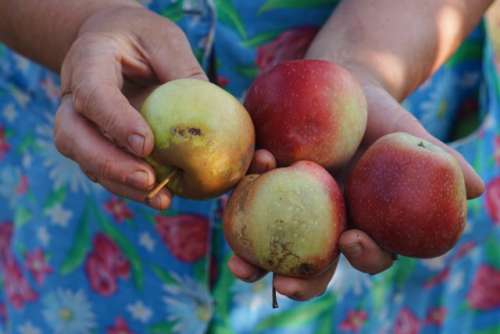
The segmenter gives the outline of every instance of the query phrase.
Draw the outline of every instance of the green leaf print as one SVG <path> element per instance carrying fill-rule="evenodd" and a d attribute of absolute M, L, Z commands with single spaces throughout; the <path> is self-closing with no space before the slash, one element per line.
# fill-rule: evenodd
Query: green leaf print
<path fill-rule="evenodd" d="M 247 34 L 244 26 L 241 19 L 232 2 L 232 0 L 215 0 L 217 10 L 217 14 L 221 21 L 231 26 L 236 29 L 240 36 L 246 39 Z"/>
<path fill-rule="evenodd" d="M 20 227 L 26 224 L 32 217 L 32 216 L 31 212 L 27 209 L 23 207 L 18 206 L 15 211 L 14 216 L 14 224 L 16 227 Z"/>
<path fill-rule="evenodd" d="M 252 47 L 256 47 L 271 41 L 273 40 L 284 31 L 280 30 L 277 30 L 275 31 L 270 31 L 259 34 L 253 37 L 242 42 L 243 46 L 247 47 L 248 48 Z"/>
<path fill-rule="evenodd" d="M 333 328 L 333 319 L 332 310 L 329 309 L 321 315 L 318 322 L 317 326 L 316 333 L 333 333 L 335 332 Z"/>
<path fill-rule="evenodd" d="M 500 332 L 500 325 L 494 325 L 493 327 L 489 327 L 489 328 L 476 331 L 474 331 L 474 334 L 499 334 Z"/>
<path fill-rule="evenodd" d="M 486 245 L 486 252 L 487 260 L 488 264 L 489 264 L 497 269 L 500 269 L 500 242 L 499 244 L 496 238 L 497 237 L 492 237 L 487 240 Z"/>
<path fill-rule="evenodd" d="M 158 278 L 160 280 L 165 284 L 170 285 L 177 284 L 177 281 L 165 270 L 160 267 L 155 265 L 151 265 L 151 268 L 153 272 Z"/>
<path fill-rule="evenodd" d="M 256 78 L 259 72 L 258 68 L 254 65 L 249 65 L 251 66 L 240 66 L 236 68 L 235 69 L 237 73 L 247 78 L 252 79 Z"/>
<path fill-rule="evenodd" d="M 64 186 L 54 190 L 47 198 L 44 205 L 44 210 L 49 209 L 53 207 L 55 205 L 64 201 L 66 194 L 66 189 Z"/>
<path fill-rule="evenodd" d="M 269 11 L 279 9 L 289 9 L 306 8 L 310 8 L 324 6 L 332 5 L 336 4 L 339 0 L 267 0 L 262 6 L 259 10 L 259 13 L 263 13 Z"/>
<path fill-rule="evenodd" d="M 184 13 L 183 12 L 183 0 L 181 0 L 172 4 L 163 11 L 160 14 L 165 17 L 166 17 L 172 21 L 176 22 L 182 19 Z"/>
<path fill-rule="evenodd" d="M 63 275 L 66 275 L 70 273 L 80 266 L 90 248 L 91 240 L 89 229 L 89 210 L 88 205 L 86 205 L 73 238 L 72 246 L 60 269 L 60 273 Z"/>
<path fill-rule="evenodd" d="M 25 153 L 29 148 L 35 145 L 35 138 L 32 134 L 26 135 L 28 136 L 23 137 L 20 143 L 17 147 L 16 150 L 19 155 L 21 155 Z"/>
<path fill-rule="evenodd" d="M 143 285 L 143 269 L 141 261 L 137 252 L 130 241 L 120 233 L 104 215 L 97 208 L 94 203 L 92 207 L 101 227 L 102 231 L 114 241 L 120 249 L 126 258 L 130 261 L 132 268 L 132 272 L 135 285 L 138 289 L 142 289 Z"/>
<path fill-rule="evenodd" d="M 416 261 L 411 258 L 401 256 L 395 263 L 392 269 L 393 275 L 392 277 L 394 282 L 400 287 L 405 283 L 410 275 L 414 272 L 416 265 Z"/>
<path fill-rule="evenodd" d="M 445 66 L 448 67 L 452 67 L 456 65 L 467 61 L 481 59 L 483 54 L 483 41 L 471 41 L 463 44 L 460 47 L 448 61 Z"/>
<path fill-rule="evenodd" d="M 233 275 L 230 271 L 226 264 L 229 259 L 229 255 L 220 267 L 219 277 L 213 291 L 213 295 L 215 300 L 217 300 L 216 306 L 217 312 L 223 319 L 227 318 L 229 314 L 230 294 L 230 290 L 233 284 L 235 279 Z"/>
<path fill-rule="evenodd" d="M 175 323 L 167 321 L 163 322 L 157 323 L 149 327 L 149 333 L 154 334 L 169 334 L 173 332 L 173 330 Z"/>
<path fill-rule="evenodd" d="M 282 328 L 291 327 L 297 327 L 307 323 L 316 318 L 321 314 L 334 307 L 335 301 L 335 296 L 329 293 L 312 302 L 300 304 L 298 306 L 279 313 L 272 314 L 259 323 L 253 332 L 258 333 L 268 329 L 278 327 Z"/>

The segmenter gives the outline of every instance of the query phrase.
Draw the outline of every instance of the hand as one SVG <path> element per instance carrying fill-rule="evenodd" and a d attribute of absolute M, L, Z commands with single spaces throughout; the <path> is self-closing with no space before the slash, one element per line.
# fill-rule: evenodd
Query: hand
<path fill-rule="evenodd" d="M 368 104 L 368 119 L 367 130 L 363 142 L 356 155 L 358 158 L 366 148 L 383 135 L 394 132 L 401 131 L 410 133 L 428 140 L 442 147 L 456 157 L 464 173 L 468 197 L 472 198 L 477 197 L 484 191 L 484 185 L 479 177 L 460 154 L 428 133 L 419 122 L 394 99 L 382 86 L 358 69 L 349 68 L 360 79 Z M 382 249 L 366 234 L 360 230 L 352 229 L 344 232 L 341 236 L 339 242 L 339 248 L 354 268 L 366 273 L 375 274 L 388 269 L 392 264 L 396 256 Z M 320 295 L 325 291 L 335 271 L 336 263 L 319 276 L 308 279 L 301 279 L 275 275 L 273 283 L 277 291 L 295 300 L 307 300 Z M 266 274 L 266 272 L 234 255 L 227 264 L 236 277 L 248 282 L 256 281 Z M 261 173 L 276 167 L 276 161 L 270 152 L 258 149 L 250 172 Z M 346 174 L 353 165 L 356 159 L 344 170 L 342 174 Z M 337 175 L 337 180 L 342 181 L 343 175 Z"/>
<path fill-rule="evenodd" d="M 87 176 L 115 194 L 139 201 L 144 201 L 148 192 L 155 184 L 154 170 L 141 159 L 151 153 L 154 143 L 152 131 L 137 110 L 144 98 L 159 84 L 179 78 L 194 78 L 206 80 L 206 76 L 194 56 L 184 33 L 173 23 L 143 8 L 129 7 L 119 7 L 100 11 L 91 16 L 82 24 L 77 37 L 64 60 L 61 73 L 63 98 L 57 112 L 54 133 L 56 147 L 61 153 L 78 163 Z M 170 203 L 171 194 L 163 189 L 149 204 L 156 209 L 166 209 Z"/>

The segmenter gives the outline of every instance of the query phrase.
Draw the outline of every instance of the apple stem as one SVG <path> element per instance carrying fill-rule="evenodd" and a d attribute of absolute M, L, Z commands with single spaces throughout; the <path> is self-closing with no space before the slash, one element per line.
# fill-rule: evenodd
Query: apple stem
<path fill-rule="evenodd" d="M 272 305 L 273 309 L 279 308 L 278 302 L 277 299 L 277 295 L 276 290 L 274 285 L 274 281 L 275 275 L 273 272 L 272 289 Z"/>
<path fill-rule="evenodd" d="M 168 184 L 175 175 L 177 171 L 176 169 L 175 169 L 171 171 L 153 190 L 147 194 L 147 200 L 150 200 L 154 197 Z"/>

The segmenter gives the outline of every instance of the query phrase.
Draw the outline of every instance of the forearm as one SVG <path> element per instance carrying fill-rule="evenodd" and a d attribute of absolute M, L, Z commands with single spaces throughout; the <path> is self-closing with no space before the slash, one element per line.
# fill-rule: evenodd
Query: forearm
<path fill-rule="evenodd" d="M 63 58 L 77 35 L 80 25 L 91 15 L 99 10 L 114 6 L 139 6 L 138 2 L 131 0 L 67 0 L 63 1 L 55 0 L 0 0 L 0 13 L 6 13 L 0 21 L 0 40 L 16 51 L 54 70 L 59 71 Z"/>
<path fill-rule="evenodd" d="M 370 73 L 371 78 L 381 84 L 397 99 L 401 100 L 434 72 L 456 49 L 473 28 L 477 25 L 486 9 L 494 1 L 490 0 L 372 0 L 345 0 L 338 7 L 323 28 L 311 46 L 306 57 L 311 58 L 332 60 L 352 68 L 354 72 Z"/>

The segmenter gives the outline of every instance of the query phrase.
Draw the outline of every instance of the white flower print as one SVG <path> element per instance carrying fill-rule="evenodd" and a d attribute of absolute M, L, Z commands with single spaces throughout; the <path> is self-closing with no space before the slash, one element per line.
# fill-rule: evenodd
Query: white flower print
<path fill-rule="evenodd" d="M 18 104 L 23 108 L 25 108 L 28 104 L 30 101 L 30 96 L 17 88 L 14 86 L 10 86 L 9 89 L 10 92 L 13 96 Z"/>
<path fill-rule="evenodd" d="M 47 76 L 42 82 L 41 85 L 47 96 L 48 97 L 54 102 L 58 100 L 60 89 L 60 87 L 56 84 L 51 76 Z"/>
<path fill-rule="evenodd" d="M 25 169 L 29 169 L 31 167 L 32 161 L 32 157 L 30 153 L 29 152 L 25 152 L 22 157 L 22 165 Z"/>
<path fill-rule="evenodd" d="M 15 57 L 16 65 L 19 70 L 23 72 L 25 72 L 28 70 L 30 65 L 30 61 L 26 58 L 20 55 L 17 55 L 16 53 Z"/>
<path fill-rule="evenodd" d="M 11 208 L 16 208 L 18 202 L 20 198 L 23 194 L 23 192 L 19 192 L 19 187 L 22 181 L 22 175 L 20 169 L 8 167 L 0 170 L 0 197 L 5 198 L 8 202 Z"/>
<path fill-rule="evenodd" d="M 41 153 L 44 159 L 44 166 L 49 169 L 49 176 L 53 183 L 53 189 L 57 189 L 62 186 L 69 185 L 69 189 L 73 192 L 83 191 L 84 193 L 88 193 L 91 189 L 95 191 L 103 189 L 90 181 L 75 162 L 62 156 L 57 150 L 53 142 L 53 137 L 54 115 L 46 112 L 45 116 L 47 123 L 36 126 L 36 131 L 38 135 L 37 143 L 41 148 Z"/>
<path fill-rule="evenodd" d="M 26 322 L 20 326 L 19 326 L 18 330 L 19 334 L 41 334 L 41 333 L 40 329 L 32 325 L 33 324 L 29 321 L 27 322 Z"/>
<path fill-rule="evenodd" d="M 362 292 L 371 287 L 372 283 L 368 275 L 357 270 L 356 270 L 351 266 L 343 255 L 341 255 L 333 278 L 329 283 L 328 290 L 333 290 L 340 299 L 347 293 L 352 290 L 356 296 L 362 293 Z"/>
<path fill-rule="evenodd" d="M 272 285 L 272 275 L 270 274 L 258 281 L 253 283 L 248 283 L 238 280 L 233 285 L 231 289 L 233 296 L 233 300 L 236 306 L 231 314 L 231 324 L 234 328 L 235 332 L 250 332 L 253 330 L 256 323 L 272 311 L 271 297 Z M 289 301 L 278 294 L 278 302 L 281 308 L 286 307 Z"/>
<path fill-rule="evenodd" d="M 95 315 L 92 311 L 91 306 L 85 294 L 81 290 L 76 292 L 62 289 L 56 291 L 51 293 L 44 298 L 43 303 L 44 310 L 42 312 L 47 323 L 52 329 L 54 334 L 84 334 L 91 333 L 96 325 Z"/>
<path fill-rule="evenodd" d="M 155 242 L 154 240 L 148 232 L 144 232 L 140 234 L 139 240 L 139 244 L 144 247 L 144 248 L 150 252 L 151 252 L 154 250 L 155 246 Z"/>
<path fill-rule="evenodd" d="M 180 277 L 173 273 L 170 274 L 177 282 L 177 284 L 165 285 L 164 288 L 166 295 L 164 299 L 166 306 L 168 320 L 175 322 L 173 333 L 184 334 L 182 333 L 200 334 L 204 333 L 211 318 L 213 313 L 213 302 L 206 288 L 189 277 Z"/>
<path fill-rule="evenodd" d="M 42 245 L 46 247 L 50 242 L 50 235 L 47 230 L 45 226 L 39 226 L 37 230 L 37 238 L 40 242 Z"/>
<path fill-rule="evenodd" d="M 435 270 L 439 270 L 443 268 L 444 268 L 445 264 L 446 256 L 444 255 L 439 257 L 428 259 L 426 259 L 422 260 L 423 265 L 424 265 L 430 269 Z"/>
<path fill-rule="evenodd" d="M 141 301 L 137 301 L 133 304 L 131 304 L 127 306 L 127 310 L 131 313 L 133 319 L 137 320 L 143 323 L 147 323 L 150 319 L 152 316 L 152 311 L 149 307 L 145 306 L 143 302 Z"/>
<path fill-rule="evenodd" d="M 57 202 L 57 204 L 47 209 L 46 209 L 44 213 L 49 216 L 53 224 L 62 227 L 67 227 L 68 223 L 72 216 L 72 212 L 63 208 L 61 204 Z"/>
<path fill-rule="evenodd" d="M 449 282 L 449 287 L 450 291 L 455 292 L 464 287 L 464 273 L 465 272 L 461 271 L 456 273 L 454 272 L 450 273 Z"/>
<path fill-rule="evenodd" d="M 3 114 L 6 120 L 10 123 L 14 122 L 14 121 L 17 117 L 17 113 L 13 104 L 9 104 L 7 105 L 6 105 L 3 111 Z"/>

